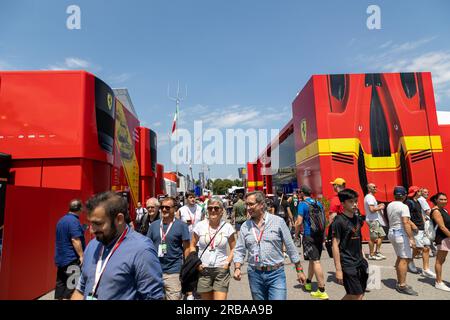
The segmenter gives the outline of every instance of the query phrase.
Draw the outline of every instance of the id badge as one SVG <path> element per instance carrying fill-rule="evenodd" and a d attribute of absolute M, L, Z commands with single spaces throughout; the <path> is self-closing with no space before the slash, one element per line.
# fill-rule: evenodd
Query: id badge
<path fill-rule="evenodd" d="M 167 246 L 164 242 L 164 244 L 160 244 L 158 247 L 158 257 L 164 257 L 164 256 L 167 252 Z"/>
<path fill-rule="evenodd" d="M 217 254 L 216 256 L 216 251 L 215 249 L 213 250 L 209 250 L 209 265 L 210 267 L 214 267 L 214 263 L 215 265 Z"/>
<path fill-rule="evenodd" d="M 253 249 L 253 253 L 255 258 L 255 262 L 257 265 L 260 261 L 259 262 L 260 256 L 260 249 L 258 245 L 255 245 Z"/>

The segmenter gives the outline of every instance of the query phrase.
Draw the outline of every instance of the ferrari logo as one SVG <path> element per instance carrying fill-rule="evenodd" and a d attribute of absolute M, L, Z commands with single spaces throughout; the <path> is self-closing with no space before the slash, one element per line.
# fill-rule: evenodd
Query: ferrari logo
<path fill-rule="evenodd" d="M 112 109 L 113 101 L 112 95 L 109 93 L 108 92 L 107 99 L 107 104 L 110 111 Z"/>
<path fill-rule="evenodd" d="M 307 125 L 306 119 L 302 119 L 300 125 L 301 136 L 303 143 L 306 143 Z"/>

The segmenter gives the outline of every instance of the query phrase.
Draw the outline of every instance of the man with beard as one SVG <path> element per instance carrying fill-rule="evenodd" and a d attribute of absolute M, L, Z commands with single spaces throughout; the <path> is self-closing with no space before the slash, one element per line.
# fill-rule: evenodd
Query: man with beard
<path fill-rule="evenodd" d="M 131 229 L 125 222 L 129 220 L 128 205 L 126 199 L 113 192 L 105 192 L 93 196 L 86 203 L 91 230 L 95 235 L 97 239 L 91 240 L 84 253 L 84 262 L 78 285 L 71 300 L 139 300 L 162 299 L 164 295 L 163 289 L 162 272 L 155 248 L 151 240 Z"/>

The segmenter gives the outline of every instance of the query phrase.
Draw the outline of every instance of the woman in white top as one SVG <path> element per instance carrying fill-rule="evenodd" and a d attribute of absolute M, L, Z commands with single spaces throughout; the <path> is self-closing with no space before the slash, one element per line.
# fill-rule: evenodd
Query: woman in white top
<path fill-rule="evenodd" d="M 194 228 L 190 248 L 191 252 L 196 251 L 197 244 L 199 248 L 198 253 L 202 263 L 199 267 L 200 276 L 198 282 L 197 291 L 201 296 L 201 300 L 226 300 L 229 284 L 231 278 L 229 269 L 233 258 L 233 254 L 236 243 L 235 236 L 235 231 L 231 224 L 221 220 L 224 212 L 224 205 L 222 201 L 219 197 L 213 197 L 208 202 L 207 208 L 208 212 L 208 218 L 198 223 Z M 230 249 L 229 254 L 227 254 L 227 249 L 228 245 Z"/>

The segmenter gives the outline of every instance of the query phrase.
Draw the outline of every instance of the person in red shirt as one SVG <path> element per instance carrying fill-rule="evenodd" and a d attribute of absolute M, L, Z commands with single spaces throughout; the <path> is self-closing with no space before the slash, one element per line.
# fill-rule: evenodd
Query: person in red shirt
<path fill-rule="evenodd" d="M 339 199 L 337 193 L 345 189 L 346 187 L 346 181 L 342 178 L 336 178 L 335 180 L 331 182 L 331 183 L 336 194 L 330 199 L 329 216 L 329 224 L 331 224 L 336 216 L 336 215 L 344 213 L 343 212 L 343 206 Z"/>

